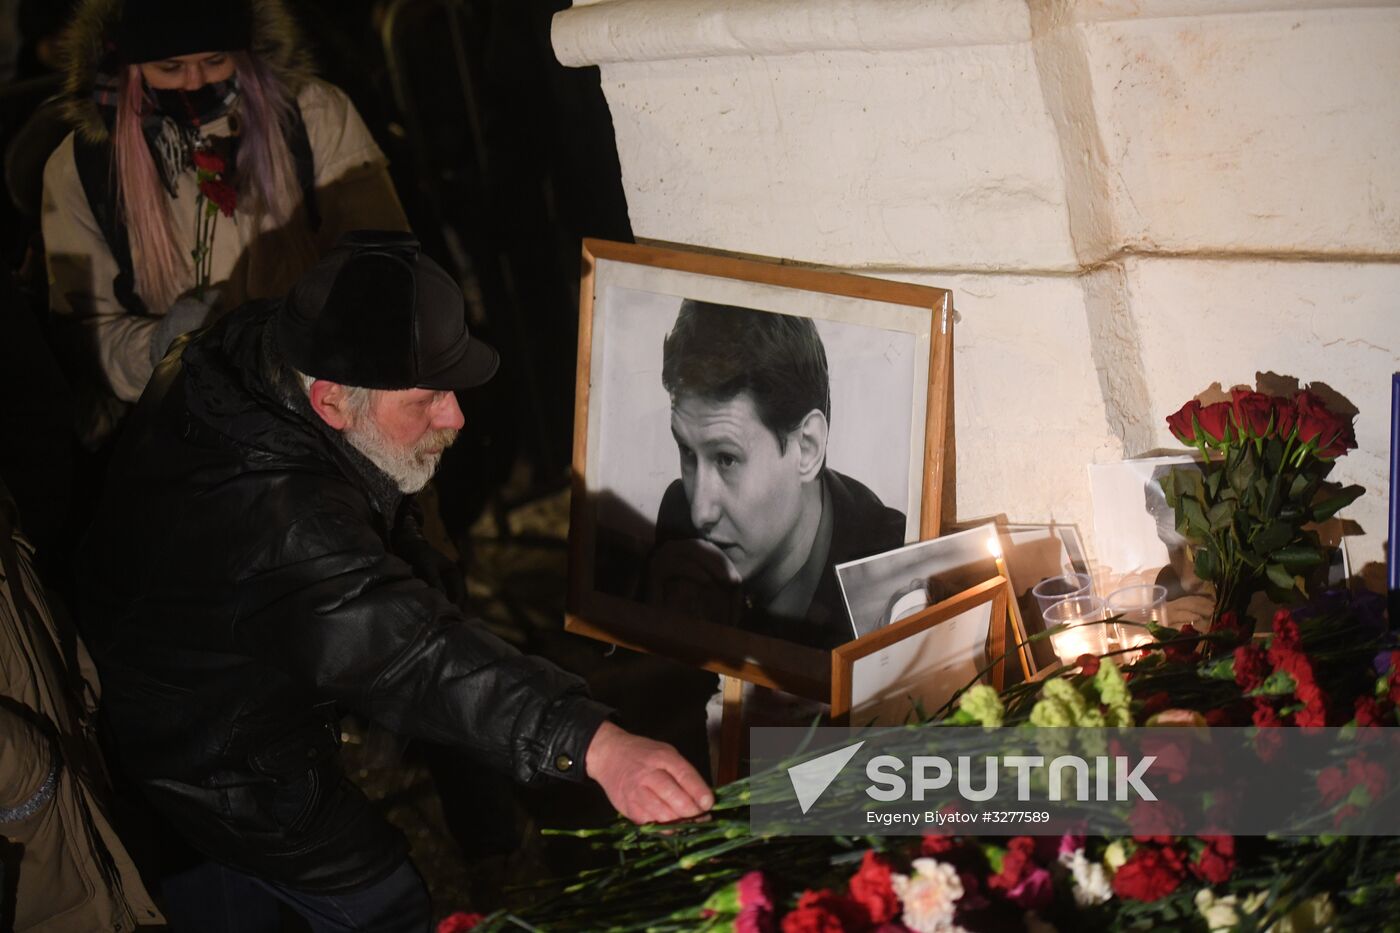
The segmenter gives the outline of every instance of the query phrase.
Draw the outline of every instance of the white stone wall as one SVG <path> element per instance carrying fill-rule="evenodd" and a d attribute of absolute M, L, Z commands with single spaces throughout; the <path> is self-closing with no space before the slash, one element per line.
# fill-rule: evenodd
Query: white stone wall
<path fill-rule="evenodd" d="M 1346 514 L 1367 532 L 1350 543 L 1356 563 L 1383 560 L 1388 467 L 1389 373 L 1400 369 L 1400 0 L 578 0 L 554 19 L 554 48 L 565 65 L 599 64 L 615 127 L 632 222 L 637 237 L 769 256 L 951 288 L 958 311 L 955 396 L 957 516 L 1072 521 L 1092 533 L 1086 465 L 1174 445 L 1162 418 L 1210 383 L 1251 383 L 1260 371 L 1325 382 L 1356 404 L 1359 450 L 1341 461 L 1335 475 L 1369 490 Z"/>

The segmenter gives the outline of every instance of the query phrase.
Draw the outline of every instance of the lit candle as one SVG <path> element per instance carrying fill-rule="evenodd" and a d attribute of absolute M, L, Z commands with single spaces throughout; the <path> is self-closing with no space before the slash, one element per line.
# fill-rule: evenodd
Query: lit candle
<path fill-rule="evenodd" d="M 1085 654 L 1101 655 L 1105 651 L 1102 635 L 1102 626 L 1092 625 L 1075 628 L 1071 628 L 1051 634 L 1050 639 L 1056 653 L 1065 663 L 1073 663 L 1076 659 Z"/>
<path fill-rule="evenodd" d="M 1101 623 L 1104 617 L 1103 601 L 1091 596 L 1065 599 L 1051 605 L 1043 614 L 1047 630 L 1051 632 L 1050 641 L 1057 655 L 1068 664 L 1084 654 L 1102 655 L 1107 649 L 1106 636 L 1106 626 Z"/>

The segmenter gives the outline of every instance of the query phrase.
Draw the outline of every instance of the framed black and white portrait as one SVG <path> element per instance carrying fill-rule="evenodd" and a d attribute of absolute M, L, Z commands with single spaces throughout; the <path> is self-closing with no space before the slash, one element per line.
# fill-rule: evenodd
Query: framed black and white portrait
<path fill-rule="evenodd" d="M 589 240 L 584 246 L 576 407 L 568 628 L 794 692 L 824 696 L 830 684 L 830 650 L 854 635 L 833 567 L 939 533 L 944 441 L 947 429 L 952 316 L 950 294 L 940 289 L 711 255 Z"/>

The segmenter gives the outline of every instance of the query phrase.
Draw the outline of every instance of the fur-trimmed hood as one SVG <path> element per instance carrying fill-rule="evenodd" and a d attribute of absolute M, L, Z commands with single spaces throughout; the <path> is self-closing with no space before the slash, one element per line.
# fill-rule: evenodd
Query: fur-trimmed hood
<path fill-rule="evenodd" d="M 108 138 L 109 132 L 92 94 L 98 72 L 108 55 L 108 37 L 115 30 L 124 0 L 84 0 L 77 9 L 63 45 L 65 115 L 83 139 L 90 142 L 102 142 Z M 313 73 L 311 57 L 302 44 L 299 30 L 282 0 L 250 0 L 253 17 L 252 53 L 271 65 L 277 76 L 295 96 Z"/>

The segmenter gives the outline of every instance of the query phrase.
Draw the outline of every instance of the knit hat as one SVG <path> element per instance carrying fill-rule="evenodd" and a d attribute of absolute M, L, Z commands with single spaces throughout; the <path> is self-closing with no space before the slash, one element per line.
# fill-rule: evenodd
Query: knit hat
<path fill-rule="evenodd" d="M 134 64 L 163 60 L 192 53 L 247 50 L 252 42 L 252 12 L 249 0 L 125 0 L 115 35 L 118 54 L 123 62 Z"/>

